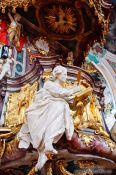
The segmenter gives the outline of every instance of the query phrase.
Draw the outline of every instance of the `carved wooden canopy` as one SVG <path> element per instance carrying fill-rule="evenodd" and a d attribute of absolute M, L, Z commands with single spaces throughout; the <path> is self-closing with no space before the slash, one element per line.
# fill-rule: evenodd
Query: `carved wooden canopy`
<path fill-rule="evenodd" d="M 69 46 L 69 50 L 73 50 L 74 52 L 75 60 L 75 64 L 78 65 L 83 61 L 89 49 L 93 44 L 93 43 L 97 41 L 99 42 L 103 42 L 103 37 L 106 33 L 108 29 L 109 20 L 110 12 L 113 7 L 112 4 L 109 3 L 104 0 L 79 0 L 47 0 L 49 1 L 43 0 L 34 0 L 33 3 L 35 10 L 33 14 L 30 7 L 27 13 L 29 13 L 32 14 L 31 22 L 32 21 L 36 19 L 35 25 L 39 28 L 38 29 L 36 28 L 42 35 L 46 36 L 49 40 L 62 42 L 62 40 L 64 40 L 66 45 L 71 45 L 69 44 L 73 42 L 76 44 L 72 44 L 72 45 L 71 49 Z M 23 16 L 25 17 L 25 13 Z"/>
<path fill-rule="evenodd" d="M 75 65 L 79 65 L 81 64 L 93 43 L 97 41 L 102 43 L 108 29 L 109 20 L 110 14 L 115 5 L 110 2 L 110 0 L 54 0 L 24 0 L 19 3 L 15 3 L 19 0 L 13 1 L 15 0 L 5 0 L 0 3 L 0 8 L 4 10 L 8 8 L 17 9 L 17 12 L 21 14 L 26 20 L 19 21 L 24 25 L 25 32 L 34 36 L 46 36 L 50 40 L 54 41 L 58 41 L 62 44 L 66 46 L 69 50 L 74 52 L 75 61 Z M 26 14 L 23 9 L 19 7 L 29 8 Z M 64 53 L 59 53 L 62 54 Z"/>

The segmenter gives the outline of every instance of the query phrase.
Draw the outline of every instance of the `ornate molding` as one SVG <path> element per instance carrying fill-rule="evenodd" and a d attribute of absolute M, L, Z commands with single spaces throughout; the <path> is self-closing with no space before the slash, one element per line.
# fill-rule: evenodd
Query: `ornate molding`
<path fill-rule="evenodd" d="M 39 79 L 40 74 L 39 70 L 39 66 L 37 63 L 36 65 L 34 64 L 32 69 L 29 71 L 24 75 L 17 78 L 8 78 L 3 80 L 3 82 L 1 82 L 2 86 L 1 88 L 5 88 L 3 89 L 6 90 L 8 92 L 14 92 L 20 90 L 20 88 L 24 85 L 28 83 L 32 84 L 34 82 Z"/>
<path fill-rule="evenodd" d="M 12 7 L 12 12 L 15 13 L 16 12 L 16 8 L 18 7 L 22 8 L 23 7 L 25 11 L 27 11 L 29 6 L 32 4 L 33 0 L 3 0 L 5 1 L 0 1 L 0 6 L 2 13 L 5 13 L 5 9 L 8 8 Z"/>

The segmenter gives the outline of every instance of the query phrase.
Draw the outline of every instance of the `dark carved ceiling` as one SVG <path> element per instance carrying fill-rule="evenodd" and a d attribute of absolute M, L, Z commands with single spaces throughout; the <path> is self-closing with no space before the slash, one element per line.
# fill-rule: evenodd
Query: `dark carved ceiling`
<path fill-rule="evenodd" d="M 115 7 L 114 1 L 112 1 L 113 5 L 109 4 L 111 0 L 91 0 L 96 3 L 97 12 L 94 5 L 91 5 L 90 0 L 47 0 L 49 1 L 43 0 L 34 0 L 33 6 L 28 7 L 28 13 L 21 9 L 17 9 L 17 11 L 22 17 L 20 22 L 24 25 L 24 31 L 31 37 L 29 38 L 34 38 L 40 36 L 45 36 L 49 40 L 53 42 L 53 43 L 57 41 L 64 46 L 69 50 L 74 52 L 75 64 L 78 65 L 83 61 L 87 52 L 92 45 L 96 41 L 101 42 L 103 35 L 106 37 L 106 41 L 105 47 L 109 50 L 115 53 L 116 49 L 113 44 L 116 40 L 116 33 L 115 35 L 116 23 Z M 107 36 L 105 36 L 104 31 L 104 24 L 101 18 L 99 20 L 98 11 L 104 13 L 104 19 L 108 18 L 108 15 L 111 15 L 111 24 L 109 28 L 109 32 Z M 61 49 L 57 49 L 55 48 L 57 52 L 62 52 L 59 54 L 64 54 Z M 101 7 L 98 2 L 103 2 Z M 108 21 L 106 20 L 106 25 Z"/>
<path fill-rule="evenodd" d="M 105 48 L 111 52 L 115 54 L 116 54 L 116 9 L 112 10 L 112 11 L 110 19 L 110 22 L 109 29 L 108 33 L 106 37 L 106 41 Z"/>

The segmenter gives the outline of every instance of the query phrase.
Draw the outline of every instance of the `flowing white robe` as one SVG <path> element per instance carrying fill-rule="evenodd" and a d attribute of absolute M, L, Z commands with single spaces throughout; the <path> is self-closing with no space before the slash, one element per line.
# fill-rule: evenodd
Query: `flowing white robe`
<path fill-rule="evenodd" d="M 39 152 L 43 152 L 44 154 L 46 146 L 49 149 L 47 145 L 49 145 L 58 141 L 65 132 L 66 134 L 67 139 L 71 139 L 72 136 L 74 131 L 74 128 L 72 119 L 70 115 L 70 109 L 68 104 L 65 99 L 72 95 L 74 93 L 80 91 L 80 87 L 77 86 L 73 88 L 68 89 L 64 88 L 61 87 L 58 83 L 50 81 L 47 81 L 44 85 L 44 87 L 38 91 L 35 95 L 35 97 L 32 105 L 27 109 L 26 114 L 26 122 L 22 127 L 19 133 L 19 137 L 20 141 L 19 146 L 21 148 L 25 148 L 24 142 L 27 143 L 27 148 L 31 142 L 33 146 L 36 150 L 37 148 Z"/>

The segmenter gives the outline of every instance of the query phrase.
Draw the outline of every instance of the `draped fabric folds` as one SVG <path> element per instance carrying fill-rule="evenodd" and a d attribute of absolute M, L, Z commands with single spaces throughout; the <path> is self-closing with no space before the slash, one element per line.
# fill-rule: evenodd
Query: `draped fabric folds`
<path fill-rule="evenodd" d="M 72 136 L 74 131 L 74 128 L 72 119 L 70 115 L 70 109 L 68 104 L 64 98 L 68 97 L 81 89 L 77 86 L 73 88 L 70 89 L 62 88 L 58 83 L 50 81 L 47 81 L 44 85 L 44 87 L 38 91 L 35 95 L 33 103 L 27 110 L 26 113 L 26 122 L 22 127 L 19 133 L 19 140 L 20 138 L 19 148 L 27 148 L 31 142 L 34 148 L 36 148 L 39 152 L 40 153 L 44 154 L 52 147 L 52 143 L 56 143 L 61 137 L 65 132 L 66 134 L 67 139 L 71 139 Z"/>

